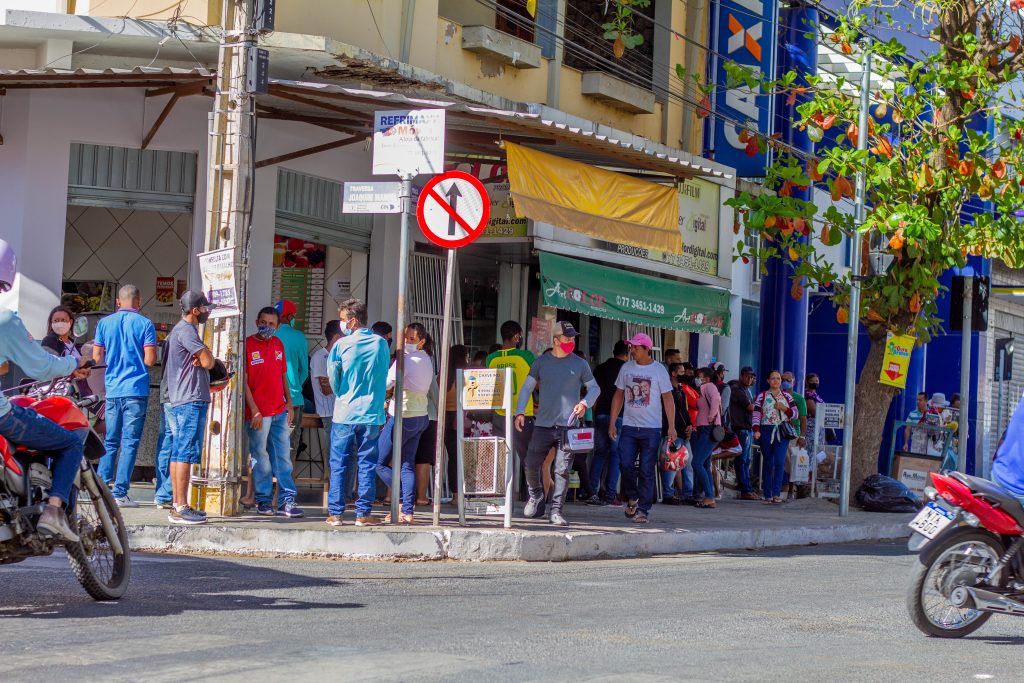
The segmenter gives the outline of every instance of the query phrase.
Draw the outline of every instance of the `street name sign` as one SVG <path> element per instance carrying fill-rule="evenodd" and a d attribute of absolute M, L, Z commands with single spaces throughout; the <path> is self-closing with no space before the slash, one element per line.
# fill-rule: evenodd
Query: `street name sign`
<path fill-rule="evenodd" d="M 471 243 L 482 234 L 489 220 L 490 206 L 485 186 L 476 178 L 462 171 L 452 171 L 433 177 L 424 187 L 420 194 L 417 206 L 417 219 L 424 236 L 433 243 L 444 248 L 455 249 Z"/>
<path fill-rule="evenodd" d="M 396 181 L 383 182 L 379 181 L 369 181 L 367 182 L 345 182 L 343 188 L 343 213 L 379 213 L 384 214 L 401 212 L 401 183 Z"/>

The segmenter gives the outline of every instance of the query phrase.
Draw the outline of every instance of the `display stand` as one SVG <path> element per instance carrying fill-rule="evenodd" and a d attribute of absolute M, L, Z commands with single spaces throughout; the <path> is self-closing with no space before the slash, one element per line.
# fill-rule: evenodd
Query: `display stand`
<path fill-rule="evenodd" d="M 512 443 L 514 407 L 512 403 L 513 376 L 511 368 L 499 369 L 477 369 L 459 370 L 456 377 L 457 415 L 456 427 L 457 459 L 457 498 L 460 525 L 466 525 L 466 496 L 481 497 L 479 511 L 485 514 L 504 514 L 504 528 L 510 528 L 513 503 L 513 484 L 514 464 Z M 505 423 L 504 436 L 484 435 L 465 437 L 466 413 L 476 411 L 492 411 L 498 409 L 505 410 Z M 504 501 L 502 505 L 486 502 L 487 497 L 493 499 L 503 495 Z M 471 477 L 466 476 L 467 460 L 471 468 Z"/>

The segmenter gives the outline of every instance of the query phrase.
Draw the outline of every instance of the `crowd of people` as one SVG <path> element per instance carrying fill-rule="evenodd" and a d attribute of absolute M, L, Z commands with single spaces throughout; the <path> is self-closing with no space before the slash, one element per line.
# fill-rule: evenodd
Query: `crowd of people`
<path fill-rule="evenodd" d="M 502 343 L 471 359 L 466 346 L 451 347 L 448 375 L 442 383 L 436 375 L 433 339 L 419 322 L 404 328 L 400 510 L 397 523 L 412 524 L 416 505 L 426 505 L 438 420 L 444 419 L 448 482 L 456 485 L 456 375 L 468 367 L 511 368 L 514 375 L 512 444 L 525 475 L 525 516 L 567 525 L 563 512 L 573 469 L 586 504 L 619 506 L 636 523 L 648 522 L 660 483 L 662 504 L 714 508 L 723 490 L 713 459 L 732 460 L 740 499 L 781 503 L 788 449 L 804 444 L 817 401 L 818 376 L 808 374 L 806 395 L 794 393 L 794 374 L 771 371 L 760 394 L 754 369 L 746 367 L 729 383 L 725 366 L 697 367 L 671 348 L 659 362 L 652 339 L 642 332 L 615 344 L 612 356 L 592 369 L 576 345 L 578 334 L 571 322 L 556 322 L 551 347 L 538 357 L 523 348 L 524 330 L 517 321 L 506 321 L 500 328 Z M 386 321 L 368 325 L 366 304 L 351 298 L 340 306 L 338 319 L 327 322 L 322 343 L 309 355 L 307 337 L 294 326 L 297 307 L 287 299 L 257 311 L 254 334 L 244 340 L 245 418 L 248 436 L 250 484 L 240 503 L 259 515 L 303 518 L 293 472 L 293 454 L 306 447 L 299 438 L 303 412 L 320 416 L 329 452 L 328 525 L 339 526 L 351 497 L 358 527 L 393 521 L 372 516 L 372 506 L 391 497 L 396 363 L 391 350 L 393 329 Z M 187 291 L 181 298 L 182 317 L 163 342 L 160 394 L 162 422 L 157 450 L 155 502 L 174 524 L 205 524 L 206 515 L 188 505 L 187 494 L 191 465 L 199 464 L 210 396 L 227 382 L 227 371 L 200 339 L 199 328 L 209 317 L 210 303 L 202 293 Z M 127 284 L 119 290 L 117 312 L 99 321 L 92 347 L 92 359 L 105 366 L 105 454 L 98 468 L 121 507 L 136 507 L 128 490 L 148 409 L 149 368 L 158 361 L 155 325 L 140 313 L 139 289 Z M 73 312 L 59 306 L 50 314 L 44 344 L 55 356 L 82 356 L 71 334 Z M 592 454 L 574 452 L 565 445 L 567 428 L 593 425 L 597 440 Z M 686 451 L 692 457 L 679 468 L 666 466 L 666 453 Z M 506 414 L 499 410 L 491 428 L 503 437 Z M 446 391 L 445 414 L 438 416 L 439 391 Z M 752 462 L 753 444 L 758 445 L 763 462 Z"/>

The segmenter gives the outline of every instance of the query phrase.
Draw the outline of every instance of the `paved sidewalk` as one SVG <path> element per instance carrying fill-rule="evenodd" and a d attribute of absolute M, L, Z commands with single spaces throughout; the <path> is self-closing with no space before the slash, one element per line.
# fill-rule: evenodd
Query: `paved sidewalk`
<path fill-rule="evenodd" d="M 319 508 L 305 507 L 308 517 L 302 520 L 263 517 L 247 514 L 231 518 L 212 518 L 206 526 L 189 527 L 168 525 L 166 511 L 147 506 L 123 511 L 134 549 L 171 552 L 393 560 L 528 561 L 556 561 L 624 558 L 706 551 L 720 551 L 903 538 L 909 535 L 907 524 L 913 515 L 852 512 L 848 518 L 839 518 L 837 505 L 823 500 L 805 499 L 777 506 L 733 499 L 719 501 L 716 509 L 655 505 L 648 525 L 638 525 L 625 518 L 621 509 L 568 504 L 564 512 L 571 526 L 558 528 L 544 521 L 521 518 L 522 504 L 517 504 L 512 529 L 503 529 L 500 516 L 467 516 L 467 527 L 459 527 L 453 507 L 444 505 L 442 527 L 430 527 L 431 511 L 416 512 L 417 526 L 354 527 L 352 511 L 347 511 L 345 527 L 328 527 Z M 385 511 L 375 511 L 380 518 Z"/>

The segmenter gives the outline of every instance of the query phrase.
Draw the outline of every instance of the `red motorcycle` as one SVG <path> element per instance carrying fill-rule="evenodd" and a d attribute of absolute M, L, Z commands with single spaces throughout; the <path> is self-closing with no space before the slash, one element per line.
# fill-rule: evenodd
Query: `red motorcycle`
<path fill-rule="evenodd" d="M 63 544 L 75 575 L 87 592 L 96 600 L 112 600 L 120 598 L 126 591 L 130 575 L 130 553 L 126 527 L 110 490 L 96 473 L 95 466 L 104 453 L 103 442 L 92 428 L 85 411 L 99 404 L 97 397 L 74 399 L 67 395 L 73 392 L 72 382 L 66 378 L 18 387 L 15 391 L 23 393 L 10 399 L 12 403 L 36 412 L 70 431 L 79 433 L 84 440 L 85 452 L 66 510 L 70 526 L 80 538 L 80 542 Z M 35 530 L 48 498 L 52 479 L 47 453 L 33 451 L 0 437 L 0 564 L 17 563 L 30 557 L 50 555 L 61 544 Z"/>
<path fill-rule="evenodd" d="M 977 630 L 996 613 L 1024 617 L 1024 508 L 1018 499 L 993 482 L 954 472 L 948 475 L 930 474 L 932 484 L 924 490 L 929 501 L 910 524 L 913 534 L 909 543 L 909 549 L 919 552 L 908 597 L 908 608 L 914 624 L 927 635 L 948 638 L 963 637 Z"/>

